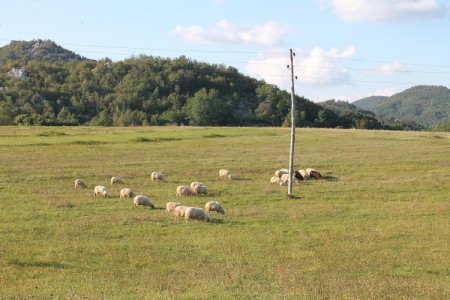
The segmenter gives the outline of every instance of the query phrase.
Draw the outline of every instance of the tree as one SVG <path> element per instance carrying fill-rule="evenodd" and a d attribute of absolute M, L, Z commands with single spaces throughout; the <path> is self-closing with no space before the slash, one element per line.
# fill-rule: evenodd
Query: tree
<path fill-rule="evenodd" d="M 220 95 L 218 90 L 212 89 L 208 91 L 206 88 L 202 88 L 202 89 L 195 93 L 194 97 L 188 99 L 186 106 L 186 114 L 189 125 L 200 126 L 217 126 L 226 125 L 225 121 L 227 118 L 227 106 L 224 100 Z"/>

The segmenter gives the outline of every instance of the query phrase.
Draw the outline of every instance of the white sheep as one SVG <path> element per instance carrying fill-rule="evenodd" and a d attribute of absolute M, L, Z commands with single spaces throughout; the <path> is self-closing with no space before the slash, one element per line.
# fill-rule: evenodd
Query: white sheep
<path fill-rule="evenodd" d="M 165 177 L 164 177 L 163 173 L 159 172 L 152 172 L 151 175 L 151 180 L 152 182 L 157 181 L 165 181 Z"/>
<path fill-rule="evenodd" d="M 94 196 L 101 195 L 103 195 L 105 198 L 108 194 L 108 190 L 106 186 L 95 186 L 94 191 Z"/>
<path fill-rule="evenodd" d="M 132 189 L 128 188 L 124 188 L 120 190 L 120 196 L 121 200 L 123 198 L 133 198 L 137 195 L 136 194 Z"/>
<path fill-rule="evenodd" d="M 179 206 L 175 207 L 174 212 L 174 218 L 177 219 L 180 217 L 184 217 L 186 208 L 188 207 L 186 206 L 180 205 L 182 206 Z"/>
<path fill-rule="evenodd" d="M 210 221 L 210 218 L 203 208 L 195 207 L 187 207 L 185 210 L 184 217 L 186 221 L 190 220 L 191 219 L 196 219 L 201 220 Z"/>
<path fill-rule="evenodd" d="M 205 185 L 201 182 L 192 182 L 190 185 L 191 189 L 194 190 L 195 186 L 199 185 L 203 186 Z"/>
<path fill-rule="evenodd" d="M 280 179 L 280 183 L 278 184 L 282 185 L 287 184 L 289 182 L 290 178 L 289 174 L 283 174 Z M 298 184 L 299 184 L 299 181 L 296 177 L 292 176 L 293 180 L 293 183 Z"/>
<path fill-rule="evenodd" d="M 150 201 L 148 197 L 142 195 L 138 195 L 134 197 L 133 202 L 133 207 L 135 208 L 139 205 L 146 206 L 150 207 L 154 209 L 155 208 L 153 203 Z"/>
<path fill-rule="evenodd" d="M 270 184 L 280 184 L 281 180 L 281 178 L 276 176 L 272 176 L 274 177 L 271 177 L 270 182 Z"/>
<path fill-rule="evenodd" d="M 310 179 L 310 175 L 303 169 L 299 170 L 298 171 L 305 180 Z"/>
<path fill-rule="evenodd" d="M 219 175 L 220 179 L 232 179 L 232 173 L 230 171 L 225 169 L 221 169 L 219 172 Z"/>
<path fill-rule="evenodd" d="M 283 169 L 279 169 L 275 171 L 274 176 L 277 177 L 281 178 L 283 174 L 289 174 L 289 170 L 288 169 L 282 168 Z"/>
<path fill-rule="evenodd" d="M 76 179 L 75 182 L 75 188 L 79 188 L 77 187 L 83 188 L 87 188 L 87 185 L 84 180 L 80 179 Z"/>
<path fill-rule="evenodd" d="M 120 177 L 111 177 L 111 185 L 116 184 L 124 184 L 123 179 Z"/>
<path fill-rule="evenodd" d="M 211 201 L 207 203 L 206 202 L 205 209 L 206 213 L 208 213 L 208 214 L 212 211 L 217 211 L 215 212 L 219 213 L 225 214 L 225 211 L 223 207 L 219 202 L 215 201 Z"/>
<path fill-rule="evenodd" d="M 190 187 L 186 186 L 178 186 L 176 190 L 176 196 L 192 196 L 193 192 Z"/>
<path fill-rule="evenodd" d="M 193 191 L 194 194 L 197 195 L 203 195 L 203 196 L 207 195 L 208 191 L 206 187 L 202 185 L 195 185 Z"/>
<path fill-rule="evenodd" d="M 181 206 L 182 206 L 182 204 L 177 202 L 167 202 L 166 207 L 166 211 L 169 212 L 174 211 L 176 207 Z"/>

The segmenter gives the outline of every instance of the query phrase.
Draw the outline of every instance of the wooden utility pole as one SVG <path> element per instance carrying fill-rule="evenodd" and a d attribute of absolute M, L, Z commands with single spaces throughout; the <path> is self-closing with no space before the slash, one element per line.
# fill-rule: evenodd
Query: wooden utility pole
<path fill-rule="evenodd" d="M 290 58 L 291 80 L 291 136 L 290 149 L 289 172 L 290 176 L 289 179 L 288 190 L 288 194 L 289 196 L 293 196 L 293 190 L 292 192 L 293 184 L 294 161 L 295 132 L 296 125 L 295 122 L 295 100 L 294 79 L 294 75 L 293 56 L 295 56 L 295 52 L 294 54 L 291 48 L 290 51 Z"/>

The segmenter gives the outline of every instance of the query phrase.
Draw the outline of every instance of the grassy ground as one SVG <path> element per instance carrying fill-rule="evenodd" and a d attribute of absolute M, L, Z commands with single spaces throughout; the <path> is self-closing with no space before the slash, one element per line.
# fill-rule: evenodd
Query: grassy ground
<path fill-rule="evenodd" d="M 297 129 L 295 157 L 296 169 L 314 167 L 325 176 L 325 180 L 304 182 L 294 187 L 295 199 L 287 198 L 287 187 L 269 186 L 269 179 L 277 168 L 288 167 L 290 129 L 280 128 L 235 128 L 143 127 L 139 128 L 45 127 L 34 128 L 2 127 L 0 131 L 0 299 L 325 299 L 450 299 L 450 133 Z M 179 201 L 190 206 L 202 206 L 210 200 L 220 201 L 226 209 L 226 215 L 212 214 L 212 222 L 174 220 L 164 209 L 166 201 Z M 176 186 L 200 180 L 210 189 L 207 197 L 175 198 Z M 132 199 L 119 199 L 119 189 L 129 187 L 148 196 L 156 205 L 156 209 L 132 208 Z M 95 198 L 92 191 L 96 184 L 110 187 L 111 198 Z M 222 168 L 230 169 L 236 177 L 231 181 L 219 181 L 218 170 Z M 152 183 L 149 178 L 152 171 L 162 171 L 167 179 L 167 183 Z M 90 188 L 83 190 L 72 187 L 76 178 L 85 178 Z M 126 184 L 110 186 L 110 176 L 122 176 Z"/>

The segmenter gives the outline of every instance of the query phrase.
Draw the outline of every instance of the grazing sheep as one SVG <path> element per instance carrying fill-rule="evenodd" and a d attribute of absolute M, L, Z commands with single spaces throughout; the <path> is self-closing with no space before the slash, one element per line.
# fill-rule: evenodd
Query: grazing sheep
<path fill-rule="evenodd" d="M 289 174 L 284 174 L 281 176 L 280 183 L 278 184 L 283 185 L 289 182 L 290 178 Z M 299 180 L 295 177 L 293 177 L 293 182 L 296 184 L 300 183 L 299 182 Z"/>
<path fill-rule="evenodd" d="M 174 211 L 176 207 L 181 206 L 183 205 L 181 203 L 173 202 L 167 202 L 166 207 L 166 211 L 169 212 Z"/>
<path fill-rule="evenodd" d="M 322 175 L 316 170 L 311 168 L 307 168 L 306 171 L 310 177 L 317 179 L 321 179 L 322 177 Z"/>
<path fill-rule="evenodd" d="M 219 171 L 219 175 L 220 179 L 232 179 L 232 175 L 230 171 L 228 170 L 222 169 Z"/>
<path fill-rule="evenodd" d="M 293 174 L 294 177 L 297 181 L 304 180 L 304 178 L 299 171 L 294 171 Z"/>
<path fill-rule="evenodd" d="M 199 185 L 203 186 L 205 185 L 201 182 L 192 182 L 190 185 L 191 189 L 194 190 L 195 186 Z"/>
<path fill-rule="evenodd" d="M 208 191 L 206 187 L 202 185 L 195 185 L 193 191 L 194 194 L 197 195 L 203 195 L 203 196 L 207 195 Z"/>
<path fill-rule="evenodd" d="M 136 194 L 132 189 L 128 188 L 124 188 L 123 189 L 122 188 L 120 192 L 120 196 L 121 200 L 123 198 L 133 198 L 137 195 Z"/>
<path fill-rule="evenodd" d="M 133 202 L 133 206 L 134 208 L 138 206 L 139 205 L 146 206 L 150 207 L 154 209 L 155 208 L 153 203 L 151 202 L 150 201 L 148 197 L 142 195 L 138 195 L 134 197 Z"/>
<path fill-rule="evenodd" d="M 106 186 L 95 186 L 94 191 L 94 196 L 101 195 L 103 195 L 105 198 L 108 194 L 108 190 Z"/>
<path fill-rule="evenodd" d="M 280 184 L 281 180 L 281 178 L 276 176 L 272 176 L 274 177 L 271 177 L 270 182 L 270 184 Z"/>
<path fill-rule="evenodd" d="M 176 196 L 192 196 L 193 192 L 190 187 L 186 186 L 178 186 L 176 190 Z"/>
<path fill-rule="evenodd" d="M 204 220 L 208 222 L 210 221 L 210 218 L 203 208 L 195 207 L 187 207 L 185 210 L 185 212 L 184 217 L 186 221 L 193 219 Z"/>
<path fill-rule="evenodd" d="M 152 182 L 157 181 L 165 181 L 165 177 L 164 177 L 163 173 L 159 172 L 152 172 L 151 175 L 151 180 Z"/>
<path fill-rule="evenodd" d="M 79 188 L 77 187 L 83 188 L 87 188 L 87 185 L 84 180 L 80 179 L 76 179 L 75 182 L 75 188 Z"/>
<path fill-rule="evenodd" d="M 310 178 L 309 174 L 304 170 L 302 169 L 297 171 L 302 175 L 302 177 L 306 180 L 310 179 Z"/>
<path fill-rule="evenodd" d="M 186 206 L 181 206 L 183 205 L 175 207 L 174 211 L 174 215 L 175 219 L 178 219 L 180 217 L 184 217 L 186 208 L 188 207 Z"/>
<path fill-rule="evenodd" d="M 111 177 L 111 185 L 116 184 L 124 184 L 123 179 L 119 177 Z"/>
<path fill-rule="evenodd" d="M 219 213 L 225 214 L 225 211 L 223 207 L 219 202 L 215 201 L 211 201 L 207 203 L 206 202 L 205 209 L 206 213 L 208 213 L 208 214 L 212 211 L 217 211 L 215 212 Z"/>
<path fill-rule="evenodd" d="M 281 178 L 283 174 L 288 174 L 289 172 L 289 170 L 284 168 L 281 169 L 277 170 L 276 170 L 274 174 L 275 177 L 277 177 Z"/>

